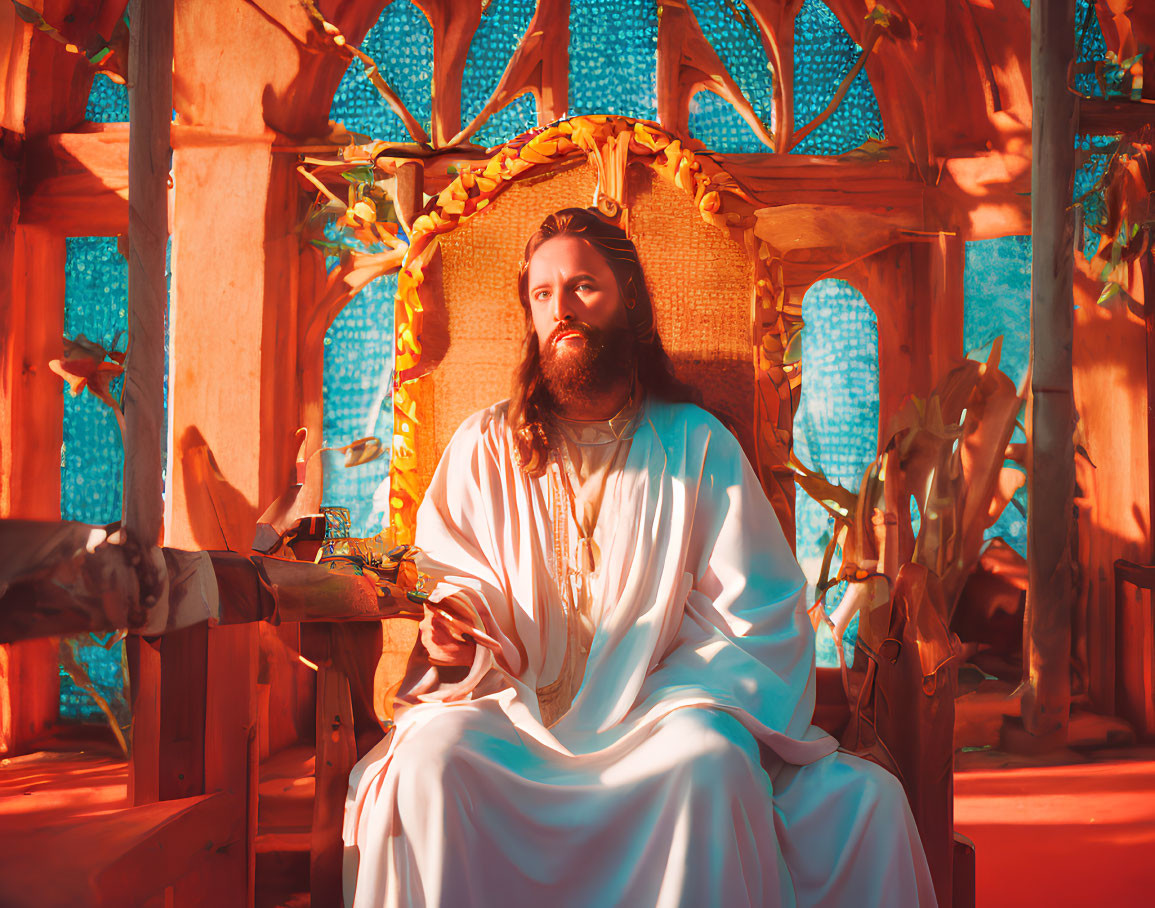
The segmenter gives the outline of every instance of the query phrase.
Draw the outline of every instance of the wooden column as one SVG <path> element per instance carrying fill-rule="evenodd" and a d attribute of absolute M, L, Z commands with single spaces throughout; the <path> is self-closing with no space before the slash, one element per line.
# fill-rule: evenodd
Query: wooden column
<path fill-rule="evenodd" d="M 162 449 L 164 442 L 164 352 L 167 297 L 165 262 L 168 233 L 167 187 L 169 170 L 172 99 L 173 0 L 129 0 L 129 14 L 131 22 L 128 73 L 130 123 L 129 138 L 128 311 L 129 333 L 124 396 L 125 423 L 123 525 L 144 545 L 159 544 L 163 528 Z M 133 745 L 130 763 L 130 794 L 134 804 L 150 803 L 161 797 L 161 663 L 159 647 L 132 636 L 127 643 L 133 714 Z"/>
<path fill-rule="evenodd" d="M 1072 558 L 1074 477 L 1072 359 L 1073 327 L 1073 216 L 1071 207 L 1077 110 L 1074 95 L 1068 86 L 1069 68 L 1074 58 L 1074 0 L 1055 0 L 1031 4 L 1031 47 L 1033 110 L 1031 345 L 1032 370 L 1028 422 L 1028 589 L 1024 634 L 1024 672 L 1027 686 L 1022 705 L 1023 726 L 1033 736 L 1065 738 L 1070 704 L 1071 615 L 1075 592 Z"/>

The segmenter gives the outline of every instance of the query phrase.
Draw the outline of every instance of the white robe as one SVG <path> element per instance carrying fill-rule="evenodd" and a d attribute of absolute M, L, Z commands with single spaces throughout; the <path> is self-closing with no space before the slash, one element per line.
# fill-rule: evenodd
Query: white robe
<path fill-rule="evenodd" d="M 596 628 L 582 685 L 569 711 L 548 730 L 541 722 L 535 691 L 557 677 L 565 646 L 560 599 L 552 572 L 552 530 L 547 479 L 527 477 L 513 462 L 503 403 L 473 416 L 459 428 L 441 460 L 418 516 L 418 545 L 428 554 L 423 567 L 436 582 L 431 600 L 459 597 L 475 610 L 500 653 L 482 647 L 465 682 L 437 687 L 399 716 L 394 732 L 353 769 L 346 812 L 346 900 L 358 906 L 608 906 L 933 905 L 934 895 L 922 848 L 900 785 L 879 767 L 837 752 L 835 740 L 810 724 L 814 702 L 814 636 L 805 611 L 805 582 L 764 493 L 735 439 L 717 420 L 696 406 L 647 401 L 624 468 L 609 480 L 594 539 L 603 556 L 594 587 Z"/>

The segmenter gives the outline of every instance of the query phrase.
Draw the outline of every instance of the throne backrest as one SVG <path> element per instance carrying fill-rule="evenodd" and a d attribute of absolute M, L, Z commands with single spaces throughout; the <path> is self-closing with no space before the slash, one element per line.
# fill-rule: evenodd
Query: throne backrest
<path fill-rule="evenodd" d="M 509 396 L 513 374 L 522 354 L 526 323 L 517 295 L 517 271 L 526 241 L 548 214 L 565 207 L 586 207 L 600 200 L 603 211 L 618 209 L 618 201 L 607 195 L 607 185 L 614 182 L 605 161 L 593 152 L 511 178 L 502 191 L 469 217 L 460 217 L 446 230 L 446 211 L 459 211 L 459 202 L 448 189 L 425 214 L 438 229 L 435 241 L 425 247 L 415 240 L 419 265 L 403 274 L 398 297 L 399 346 L 406 321 L 420 322 L 420 367 L 407 369 L 400 361 L 394 453 L 393 525 L 399 539 L 408 539 L 413 513 L 453 432 L 471 413 Z M 679 378 L 698 390 L 702 403 L 734 431 L 752 462 L 758 465 L 757 434 L 756 263 L 730 231 L 705 221 L 700 206 L 702 192 L 688 191 L 651 167 L 622 155 L 616 189 L 623 214 L 621 222 L 637 246 L 653 301 L 657 328 Z M 413 304 L 415 283 L 420 285 L 420 303 Z"/>

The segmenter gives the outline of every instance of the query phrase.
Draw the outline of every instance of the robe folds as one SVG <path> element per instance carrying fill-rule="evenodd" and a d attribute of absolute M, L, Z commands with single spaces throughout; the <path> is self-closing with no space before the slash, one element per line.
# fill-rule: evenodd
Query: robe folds
<path fill-rule="evenodd" d="M 592 582 L 595 630 L 582 682 L 569 709 L 549 729 L 542 724 L 536 691 L 558 678 L 565 657 L 566 627 L 555 570 L 549 482 L 523 474 L 514 461 L 502 403 L 476 414 L 460 426 L 439 465 L 418 514 L 419 565 L 433 583 L 430 599 L 475 617 L 486 639 L 464 678 L 433 668 L 410 684 L 409 700 L 390 735 L 357 764 L 351 776 L 345 819 L 345 901 L 358 906 L 655 906 L 934 905 L 932 884 L 913 821 L 899 782 L 874 765 L 839 752 L 835 740 L 811 725 L 815 688 L 814 635 L 805 610 L 805 581 L 769 503 L 735 438 L 700 407 L 646 400 L 623 468 L 608 479 L 594 538 L 601 557 Z"/>

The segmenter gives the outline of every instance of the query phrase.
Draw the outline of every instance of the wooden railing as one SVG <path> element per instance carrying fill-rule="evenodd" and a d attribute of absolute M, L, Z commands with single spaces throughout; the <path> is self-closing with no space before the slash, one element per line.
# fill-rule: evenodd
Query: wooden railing
<path fill-rule="evenodd" d="M 419 615 L 420 604 L 409 596 L 416 573 L 408 560 L 366 569 L 331 570 L 327 565 L 253 553 L 193 552 L 138 545 L 113 529 L 76 523 L 0 520 L 0 548 L 6 555 L 0 570 L 0 643 L 90 631 L 126 630 L 142 640 L 208 624 L 209 628 L 258 622 L 319 622 L 319 651 L 311 651 L 317 669 L 315 793 L 310 849 L 310 885 L 313 905 L 340 904 L 341 827 L 345 788 L 356 754 L 349 678 L 340 658 L 340 624 Z M 219 791 L 166 799 L 32 829 L 13 827 L 0 834 L 0 872 L 7 905 L 140 904 L 191 874 L 211 875 L 214 857 L 246 854 L 248 891 L 235 884 L 211 890 L 228 905 L 251 903 L 256 803 L 256 754 L 250 729 L 249 784 L 243 792 Z M 134 728 L 136 749 L 158 754 L 161 729 L 174 727 L 163 717 Z M 213 725 L 226 719 L 205 713 L 205 742 L 213 738 Z M 136 689 L 132 695 L 133 706 L 157 700 Z M 182 710 L 181 697 L 167 697 L 171 709 Z"/>

